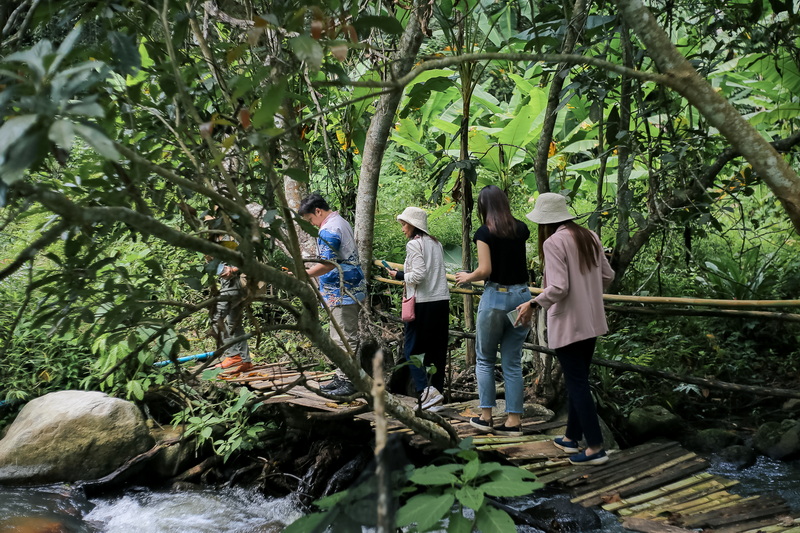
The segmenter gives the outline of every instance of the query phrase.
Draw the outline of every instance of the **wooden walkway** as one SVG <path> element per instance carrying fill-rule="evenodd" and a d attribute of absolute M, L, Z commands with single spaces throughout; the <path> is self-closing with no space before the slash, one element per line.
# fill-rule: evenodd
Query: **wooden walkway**
<path fill-rule="evenodd" d="M 448 419 L 461 437 L 472 436 L 479 451 L 500 456 L 509 462 L 536 474 L 539 482 L 570 492 L 573 502 L 588 507 L 598 506 L 619 516 L 625 529 L 647 533 L 688 533 L 701 530 L 705 533 L 800 533 L 800 520 L 779 496 L 766 494 L 744 497 L 730 491 L 738 482 L 704 472 L 708 466 L 707 461 L 674 442 L 652 442 L 621 451 L 612 451 L 608 463 L 598 466 L 573 466 L 568 461 L 568 456 L 551 443 L 553 431 L 564 424 L 527 419 L 523 425 L 524 437 L 498 437 L 477 432 L 468 422 L 470 416 L 477 416 L 468 403 L 446 405 L 438 414 Z M 308 372 L 304 376 L 277 364 L 259 366 L 244 374 L 226 377 L 226 381 L 266 392 L 282 391 L 303 376 L 312 387 L 318 386 L 317 380 L 329 379 L 331 374 Z M 372 421 L 374 413 L 364 411 L 365 402 L 361 400 L 348 404 L 338 404 L 325 399 L 304 387 L 298 386 L 265 400 L 265 404 L 284 403 L 320 411 L 339 412 L 346 417 L 349 410 L 353 416 Z M 390 431 L 400 432 L 410 431 L 398 422 L 390 420 Z M 413 398 L 402 398 L 412 406 Z"/>

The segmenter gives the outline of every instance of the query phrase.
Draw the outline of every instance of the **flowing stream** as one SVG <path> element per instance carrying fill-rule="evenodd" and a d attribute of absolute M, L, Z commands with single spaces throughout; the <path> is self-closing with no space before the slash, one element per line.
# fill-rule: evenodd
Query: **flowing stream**
<path fill-rule="evenodd" d="M 117 495 L 86 499 L 79 490 L 73 490 L 67 485 L 29 488 L 0 487 L 0 532 L 95 533 L 227 533 L 278 533 L 301 514 L 290 498 L 272 499 L 242 488 L 211 489 L 177 492 L 132 488 Z M 709 472 L 742 482 L 732 490 L 745 495 L 773 492 L 783 497 L 797 514 L 800 510 L 800 461 L 782 462 L 760 457 L 755 465 L 743 470 L 737 470 L 730 465 L 713 458 Z M 613 514 L 599 511 L 602 527 L 595 532 L 620 533 L 625 532 Z M 513 507 L 523 509 L 543 500 L 535 494 L 528 498 L 514 500 Z M 533 533 L 535 529 L 523 526 L 518 531 Z M 561 494 L 549 498 L 568 498 Z"/>

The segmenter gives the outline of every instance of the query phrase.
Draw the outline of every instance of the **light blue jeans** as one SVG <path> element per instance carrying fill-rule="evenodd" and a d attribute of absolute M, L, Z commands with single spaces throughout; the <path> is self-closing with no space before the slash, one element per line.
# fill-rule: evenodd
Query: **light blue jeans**
<path fill-rule="evenodd" d="M 502 286 L 492 282 L 487 282 L 479 304 L 477 316 L 476 370 L 479 398 L 479 408 L 496 408 L 495 367 L 499 345 L 505 389 L 506 412 L 523 414 L 523 381 L 521 364 L 522 346 L 528 334 L 529 326 L 520 326 L 515 328 L 507 316 L 508 312 L 514 309 L 519 305 L 530 300 L 531 296 L 526 284 Z"/>

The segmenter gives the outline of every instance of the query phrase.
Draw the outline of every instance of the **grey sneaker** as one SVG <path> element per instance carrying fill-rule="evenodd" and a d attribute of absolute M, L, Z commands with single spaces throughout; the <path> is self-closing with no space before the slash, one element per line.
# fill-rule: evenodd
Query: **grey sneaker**
<path fill-rule="evenodd" d="M 341 380 L 341 385 L 337 388 L 333 390 L 327 391 L 325 393 L 335 396 L 350 396 L 356 393 L 357 390 L 352 383 L 348 380 Z"/>
<path fill-rule="evenodd" d="M 338 377 L 340 376 L 336 375 L 333 378 L 333 379 L 324 384 L 319 387 L 320 390 L 324 392 L 328 392 L 336 389 L 342 386 L 343 380 Z"/>
<path fill-rule="evenodd" d="M 443 401 L 443 396 L 436 388 L 432 386 L 428 386 L 420 395 L 420 399 L 422 403 L 421 408 L 424 410 L 428 410 L 435 406 L 440 405 Z"/>

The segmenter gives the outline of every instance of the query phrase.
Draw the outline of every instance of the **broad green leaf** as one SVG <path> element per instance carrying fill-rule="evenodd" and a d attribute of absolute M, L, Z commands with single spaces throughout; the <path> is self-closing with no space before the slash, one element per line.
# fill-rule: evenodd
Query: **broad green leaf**
<path fill-rule="evenodd" d="M 31 167 L 39 163 L 46 155 L 49 148 L 46 132 L 42 129 L 37 129 L 30 130 L 8 147 L 6 151 L 4 164 L 0 165 L 0 179 L 7 184 L 11 184 L 22 178 L 27 170 Z"/>
<path fill-rule="evenodd" d="M 507 466 L 501 466 L 500 469 L 492 473 L 491 477 L 492 481 L 498 482 L 511 481 L 532 480 L 536 479 L 536 475 L 526 470 L 519 468 Z"/>
<path fill-rule="evenodd" d="M 319 499 L 315 503 L 319 508 L 324 509 L 329 509 L 345 498 L 350 494 L 350 489 L 348 489 L 343 491 L 335 493 L 323 498 Z"/>
<path fill-rule="evenodd" d="M 362 38 L 368 37 L 369 33 L 372 28 L 377 28 L 389 34 L 398 35 L 403 32 L 402 24 L 394 17 L 368 15 L 366 16 L 360 16 L 353 21 L 353 25 L 356 29 Z"/>
<path fill-rule="evenodd" d="M 314 513 L 302 517 L 292 523 L 282 530 L 285 533 L 307 533 L 311 531 L 323 531 L 334 517 L 333 515 L 330 516 L 326 513 Z"/>
<path fill-rule="evenodd" d="M 476 458 L 471 460 L 463 467 L 463 471 L 461 477 L 462 482 L 467 483 L 471 481 L 476 478 L 478 473 L 480 469 L 480 460 Z"/>
<path fill-rule="evenodd" d="M 3 61 L 25 63 L 37 74 L 38 78 L 36 81 L 40 81 L 44 79 L 46 75 L 46 71 L 44 63 L 45 58 L 53 52 L 52 44 L 49 40 L 44 39 L 29 49 L 11 54 L 4 59 Z"/>
<path fill-rule="evenodd" d="M 38 116 L 34 114 L 30 114 L 13 117 L 6 121 L 0 128 L 0 160 L 2 160 L 2 156 L 10 146 L 18 141 L 30 128 L 37 120 Z"/>
<path fill-rule="evenodd" d="M 481 477 L 489 475 L 497 471 L 502 470 L 506 467 L 498 463 L 494 462 L 490 462 L 486 463 L 481 463 L 480 466 L 478 476 L 482 476 Z"/>
<path fill-rule="evenodd" d="M 68 114 L 101 118 L 105 116 L 105 112 L 104 108 L 95 102 L 82 101 L 72 105 L 70 105 L 64 110 Z"/>
<path fill-rule="evenodd" d="M 450 464 L 449 465 L 433 466 L 426 466 L 415 470 L 410 479 L 412 482 L 423 485 L 454 485 L 458 483 L 458 479 L 454 474 L 455 471 L 460 470 L 461 466 Z"/>
<path fill-rule="evenodd" d="M 78 25 L 73 29 L 61 43 L 56 51 L 56 56 L 53 62 L 49 65 L 48 70 L 51 72 L 57 71 L 61 63 L 71 52 L 81 34 L 82 26 Z"/>
<path fill-rule="evenodd" d="M 142 61 L 139 47 L 134 36 L 112 31 L 107 34 L 111 49 L 112 64 L 116 67 L 116 71 L 122 75 L 135 75 L 141 67 Z"/>
<path fill-rule="evenodd" d="M 323 58 L 323 50 L 319 42 L 307 35 L 302 35 L 290 39 L 289 43 L 294 53 L 300 60 L 305 62 L 310 70 L 314 71 L 318 71 L 321 66 Z"/>
<path fill-rule="evenodd" d="M 497 497 L 515 497 L 528 495 L 542 487 L 542 483 L 537 483 L 522 481 L 503 481 L 499 482 L 491 482 L 482 484 L 480 487 L 486 495 Z"/>
<path fill-rule="evenodd" d="M 456 498 L 461 504 L 474 510 L 480 509 L 484 502 L 484 492 L 479 488 L 470 486 L 466 486 L 456 490 Z"/>
<path fill-rule="evenodd" d="M 459 514 L 451 513 L 448 519 L 449 521 L 447 531 L 449 533 L 473 533 L 473 522 L 469 519 Z"/>
<path fill-rule="evenodd" d="M 426 494 L 420 494 L 409 499 L 398 511 L 396 517 L 396 525 L 399 527 L 404 527 L 416 522 L 418 530 L 424 531 L 435 525 L 445 517 L 450 511 L 455 500 L 454 494 L 445 494 L 437 496 Z"/>
<path fill-rule="evenodd" d="M 111 141 L 104 133 L 97 129 L 83 124 L 75 123 L 74 126 L 75 132 L 79 135 L 102 156 L 111 160 L 119 160 L 119 154 Z"/>
<path fill-rule="evenodd" d="M 476 513 L 476 523 L 477 529 L 483 532 L 500 533 L 516 533 L 516 526 L 510 516 L 505 512 L 490 506 L 486 506 Z"/>
<path fill-rule="evenodd" d="M 558 152 L 563 153 L 568 153 L 587 152 L 592 150 L 598 146 L 598 140 L 583 140 L 581 141 L 577 141 L 570 144 L 559 149 L 558 148 Z"/>

